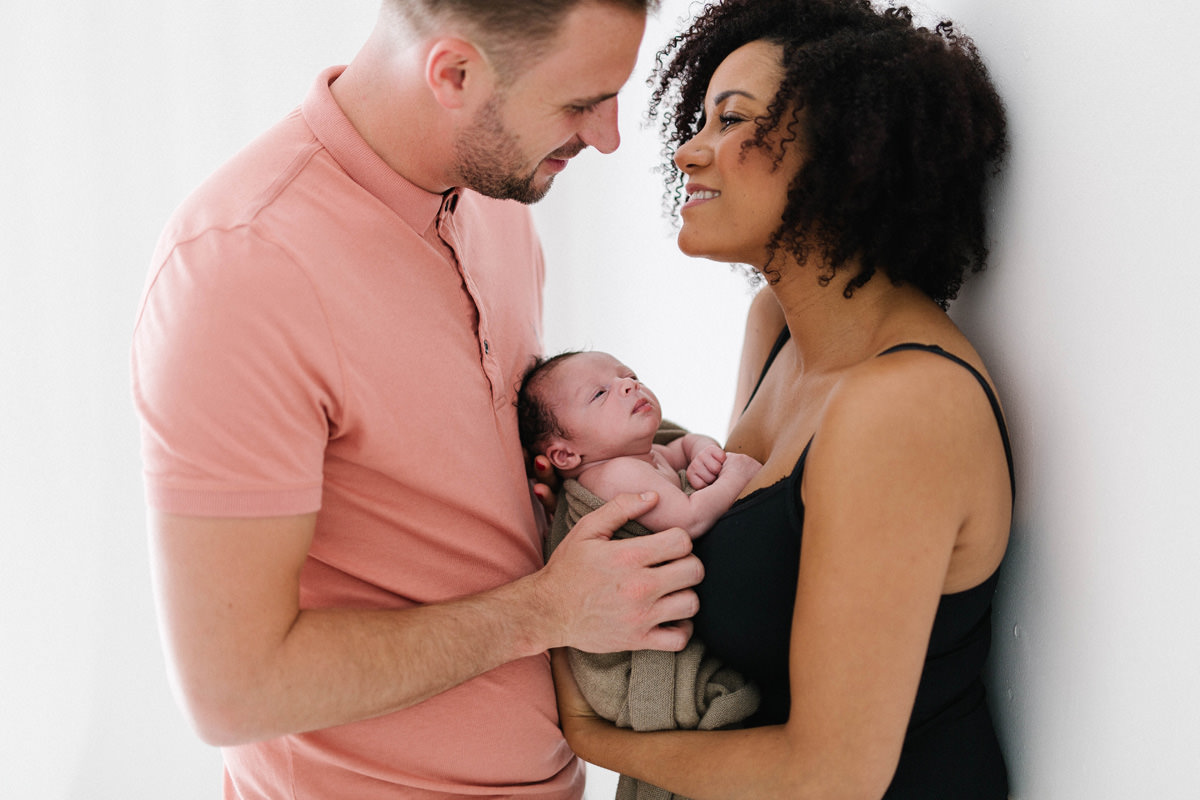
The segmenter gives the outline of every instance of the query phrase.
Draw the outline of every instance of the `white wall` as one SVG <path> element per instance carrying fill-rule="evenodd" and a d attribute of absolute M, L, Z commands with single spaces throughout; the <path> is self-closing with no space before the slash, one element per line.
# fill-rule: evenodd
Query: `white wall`
<path fill-rule="evenodd" d="M 129 397 L 128 344 L 136 306 L 155 239 L 170 210 L 204 176 L 245 142 L 296 105 L 321 67 L 350 58 L 375 19 L 376 0 L 331 3 L 295 0 L 247 3 L 136 2 L 3 2 L 0 27 L 0 392 L 0 747 L 0 797 L 45 800 L 210 800 L 220 796 L 220 757 L 191 734 L 169 694 L 150 597 L 136 423 Z"/>
<path fill-rule="evenodd" d="M 953 310 L 988 359 L 1007 407 L 1019 460 L 1018 522 L 998 608 L 994 691 L 1017 799 L 1200 797 L 1195 755 L 1200 749 L 1200 660 L 1197 508 L 1200 438 L 1196 416 L 1198 345 L 1188 326 L 1200 289 L 1189 233 L 1196 223 L 1200 160 L 1195 147 L 1200 63 L 1190 40 L 1200 12 L 1180 0 L 1133 6 L 1049 0 L 939 0 L 928 5 L 961 21 L 986 55 L 1011 111 L 1013 155 L 994 203 L 996 242 L 992 267 Z M 4 3 L 0 40 L 0 342 L 0 735 L 0 796 L 53 799 L 159 798 L 210 800 L 219 794 L 219 759 L 191 735 L 169 695 L 150 602 L 135 419 L 128 399 L 127 342 L 153 239 L 171 208 L 212 168 L 297 103 L 320 67 L 349 59 L 373 22 L 375 1 L 266 0 L 240 5 L 116 1 L 104 4 Z M 550 348 L 593 346 L 618 353 L 656 387 L 670 415 L 698 430 L 723 432 L 748 289 L 726 266 L 678 257 L 659 209 L 654 136 L 639 128 L 645 59 L 624 99 L 622 151 L 611 157 L 582 156 L 537 211 L 550 263 L 547 328 Z M 655 48 L 690 3 L 668 0 L 646 43 Z"/>
<path fill-rule="evenodd" d="M 948 0 L 940 7 L 968 22 L 1009 104 L 1013 145 L 1012 164 L 996 203 L 995 270 L 973 288 L 956 313 L 990 359 L 1013 422 L 1020 474 L 1016 532 L 999 604 L 994 688 L 1019 797 L 1026 798 L 1199 798 L 1200 685 L 1197 681 L 1200 541 L 1196 534 L 1200 431 L 1197 421 L 1200 355 L 1194 325 L 1200 284 L 1194 243 L 1200 169 L 1194 133 L 1200 120 L 1200 62 L 1192 40 L 1200 17 L 1196 5 L 1178 0 L 1141 4 Z"/>

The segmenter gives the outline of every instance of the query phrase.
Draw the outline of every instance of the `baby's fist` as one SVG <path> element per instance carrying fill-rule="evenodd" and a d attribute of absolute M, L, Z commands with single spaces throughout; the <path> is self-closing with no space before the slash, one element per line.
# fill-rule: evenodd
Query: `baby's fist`
<path fill-rule="evenodd" d="M 712 483 L 722 471 L 727 455 L 719 446 L 714 444 L 703 448 L 693 459 L 687 468 L 687 478 L 690 485 L 695 489 L 700 489 Z"/>

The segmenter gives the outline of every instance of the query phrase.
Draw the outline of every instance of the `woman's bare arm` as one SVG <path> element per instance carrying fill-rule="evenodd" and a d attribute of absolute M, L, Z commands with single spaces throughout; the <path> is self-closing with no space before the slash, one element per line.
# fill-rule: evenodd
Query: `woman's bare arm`
<path fill-rule="evenodd" d="M 767 357 L 775 341 L 786 323 L 782 310 L 769 287 L 763 287 L 754 298 L 749 309 L 740 360 L 732 412 L 729 428 L 733 429 L 742 413 L 758 380 Z"/>

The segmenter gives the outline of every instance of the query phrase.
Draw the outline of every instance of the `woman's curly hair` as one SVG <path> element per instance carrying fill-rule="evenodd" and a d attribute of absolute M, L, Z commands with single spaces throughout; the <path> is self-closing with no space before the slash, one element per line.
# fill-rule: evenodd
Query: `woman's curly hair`
<path fill-rule="evenodd" d="M 779 91 L 746 146 L 770 148 L 766 138 L 774 131 L 802 147 L 802 165 L 792 182 L 782 222 L 769 241 L 768 281 L 778 281 L 779 273 L 772 266 L 780 249 L 802 262 L 811 255 L 824 259 L 823 285 L 855 259 L 860 269 L 844 286 L 847 298 L 880 269 L 894 282 L 914 284 L 944 308 L 956 295 L 966 273 L 984 269 L 987 253 L 984 206 L 985 182 L 999 167 L 1007 147 L 1004 107 L 972 42 L 944 20 L 931 29 L 915 26 L 908 7 L 876 10 L 868 0 L 728 0 L 705 8 L 692 26 L 661 49 L 649 83 L 653 88 L 649 117 L 658 120 L 664 141 L 667 206 L 678 211 L 683 178 L 671 156 L 704 125 L 704 96 L 715 69 L 734 49 L 760 39 L 782 47 L 783 76 Z"/>

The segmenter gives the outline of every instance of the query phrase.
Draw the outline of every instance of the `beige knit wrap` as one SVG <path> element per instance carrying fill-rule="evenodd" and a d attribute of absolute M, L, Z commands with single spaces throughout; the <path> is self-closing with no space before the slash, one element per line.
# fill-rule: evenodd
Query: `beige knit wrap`
<path fill-rule="evenodd" d="M 567 651 L 574 676 L 585 698 L 598 714 L 620 726 L 639 731 L 678 729 L 710 730 L 735 725 L 758 709 L 759 690 L 713 656 L 706 655 L 703 643 L 693 638 L 684 650 L 679 653 L 647 650 L 597 654 L 571 649 Z M 600 506 L 605 502 L 571 478 L 566 480 L 560 489 L 557 509 L 547 543 L 547 558 L 581 517 Z M 621 774 L 615 800 L 687 800 L 660 788 Z M 652 531 L 632 520 L 615 533 L 614 539 L 645 535 Z M 680 434 L 673 428 L 665 428 L 659 436 L 668 440 Z M 684 471 L 680 472 L 681 486 L 690 493 Z"/>

